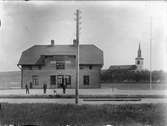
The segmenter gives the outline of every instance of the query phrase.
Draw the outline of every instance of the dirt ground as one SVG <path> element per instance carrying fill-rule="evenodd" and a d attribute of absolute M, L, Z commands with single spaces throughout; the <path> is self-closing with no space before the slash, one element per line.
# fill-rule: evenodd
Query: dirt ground
<path fill-rule="evenodd" d="M 150 94 L 155 95 L 167 95 L 167 90 L 122 90 L 110 88 L 102 88 L 97 89 L 79 89 L 79 94 L 84 95 L 84 94 L 87 95 L 111 95 L 117 94 L 134 95 L 141 95 L 139 94 L 152 95 Z M 0 91 L 0 95 L 26 95 L 26 93 L 25 89 L 1 89 Z M 42 95 L 43 93 L 43 89 L 30 89 L 30 95 Z M 56 93 L 59 94 L 63 94 L 63 90 L 61 89 L 47 89 L 47 93 L 46 93 L 47 95 L 52 94 L 54 94 L 54 90 L 56 90 Z M 75 89 L 66 89 L 66 94 L 75 94 Z"/>

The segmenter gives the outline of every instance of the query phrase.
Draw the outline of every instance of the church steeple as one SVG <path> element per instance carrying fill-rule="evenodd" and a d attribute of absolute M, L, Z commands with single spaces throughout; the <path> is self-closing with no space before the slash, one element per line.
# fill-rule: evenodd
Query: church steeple
<path fill-rule="evenodd" d="M 143 68 L 143 62 L 144 58 L 142 58 L 141 53 L 140 42 L 139 45 L 139 49 L 138 47 L 137 57 L 135 59 L 135 64 L 137 68 L 138 71 L 141 71 Z"/>
<path fill-rule="evenodd" d="M 137 58 L 138 57 L 141 57 L 141 53 L 140 44 L 139 42 L 138 54 Z"/>

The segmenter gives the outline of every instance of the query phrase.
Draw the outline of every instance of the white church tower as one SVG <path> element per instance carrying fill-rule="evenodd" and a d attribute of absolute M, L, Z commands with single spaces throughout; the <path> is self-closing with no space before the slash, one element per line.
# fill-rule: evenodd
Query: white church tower
<path fill-rule="evenodd" d="M 143 63 L 144 57 L 143 59 L 141 55 L 140 42 L 139 45 L 137 56 L 135 59 L 135 64 L 137 68 L 137 69 L 135 70 L 140 71 L 143 69 Z"/>

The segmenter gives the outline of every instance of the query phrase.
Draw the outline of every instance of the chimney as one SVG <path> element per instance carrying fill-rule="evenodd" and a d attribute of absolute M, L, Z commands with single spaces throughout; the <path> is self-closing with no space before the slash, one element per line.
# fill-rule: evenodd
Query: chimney
<path fill-rule="evenodd" d="M 77 46 L 77 42 L 75 38 L 73 41 L 73 46 L 77 47 L 75 46 Z"/>
<path fill-rule="evenodd" d="M 54 40 L 51 40 L 51 46 L 54 46 Z"/>

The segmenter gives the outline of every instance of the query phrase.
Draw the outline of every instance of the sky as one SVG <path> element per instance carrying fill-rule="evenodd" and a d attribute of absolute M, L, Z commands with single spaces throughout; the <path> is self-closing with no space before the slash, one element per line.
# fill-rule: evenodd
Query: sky
<path fill-rule="evenodd" d="M 123 1 L 108 1 L 102 2 L 98 1 L 84 2 L 86 1 L 79 2 L 73 1 L 63 2 L 59 1 L 55 2 L 39 2 L 30 1 L 26 2 L 0 2 L 0 17 L 1 21 L 0 34 L 0 71 L 14 71 L 19 70 L 17 64 L 23 51 L 34 45 L 45 45 L 50 44 L 51 39 L 55 39 L 55 44 L 72 44 L 72 42 L 75 37 L 75 14 L 76 9 L 80 9 L 81 13 L 81 17 L 80 44 L 94 44 L 104 52 L 104 64 L 103 69 L 108 69 L 110 65 L 130 65 L 135 64 L 135 59 L 137 56 L 137 52 L 139 44 L 140 43 L 143 59 L 144 57 L 144 69 L 150 69 L 150 42 L 151 44 L 151 54 L 152 70 L 163 70 L 167 71 L 167 56 L 166 58 L 167 50 L 167 29 L 166 31 L 167 23 L 167 3 L 164 1 L 146 1 L 125 2 Z"/>

